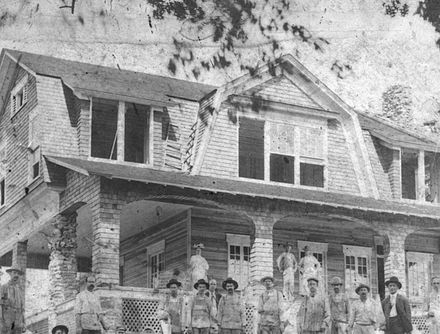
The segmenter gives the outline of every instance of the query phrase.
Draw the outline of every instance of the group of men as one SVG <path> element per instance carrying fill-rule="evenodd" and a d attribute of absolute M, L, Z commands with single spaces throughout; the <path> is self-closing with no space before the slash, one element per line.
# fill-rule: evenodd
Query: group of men
<path fill-rule="evenodd" d="M 302 300 L 296 319 L 290 319 L 286 314 L 285 299 L 282 293 L 274 288 L 274 277 L 266 276 L 261 281 L 266 290 L 259 297 L 257 309 L 259 315 L 258 328 L 258 334 L 276 334 L 287 333 L 287 326 L 295 325 L 297 334 L 329 333 L 334 334 L 373 334 L 377 330 L 384 330 L 386 334 L 403 334 L 412 332 L 410 305 L 407 298 L 401 294 L 397 293 L 402 286 L 397 277 L 392 277 L 384 283 L 389 288 L 390 295 L 379 305 L 369 297 L 370 287 L 361 283 L 355 290 L 360 298 L 352 302 L 342 290 L 343 282 L 338 276 L 331 279 L 332 293 L 327 297 L 320 293 L 319 279 L 314 277 L 307 280 L 309 293 Z M 209 282 L 201 279 L 194 286 L 198 293 L 185 305 L 184 297 L 178 294 L 181 283 L 175 279 L 170 280 L 167 285 L 171 292 L 160 305 L 158 315 L 161 320 L 168 321 L 171 327 L 168 334 L 179 334 L 183 333 L 202 334 L 214 333 L 218 331 L 222 334 L 239 334 L 244 331 L 246 324 L 244 305 L 240 294 L 236 292 L 238 285 L 236 281 L 231 278 L 227 278 L 222 285 L 227 294 L 218 295 L 215 279 Z"/>

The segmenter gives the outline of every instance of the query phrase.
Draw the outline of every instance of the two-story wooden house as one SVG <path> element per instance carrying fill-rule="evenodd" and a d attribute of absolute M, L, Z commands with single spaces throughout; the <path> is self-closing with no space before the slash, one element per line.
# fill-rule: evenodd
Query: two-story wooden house
<path fill-rule="evenodd" d="M 279 287 L 282 279 L 274 263 L 286 242 L 292 243 L 298 260 L 304 255 L 303 250 L 307 244 L 322 265 L 325 288 L 330 278 L 337 275 L 343 278 L 347 292 L 352 295 L 356 285 L 363 281 L 371 285 L 373 294 L 385 295 L 384 280 L 393 275 L 398 276 L 414 305 L 420 303 L 429 289 L 429 277 L 440 274 L 440 163 L 438 142 L 403 129 L 389 121 L 359 113 L 348 106 L 292 56 L 285 56 L 278 63 L 260 67 L 254 75 L 245 75 L 221 87 L 216 87 L 163 77 L 81 63 L 11 50 L 3 50 L 0 59 L 0 251 L 3 265 L 17 264 L 25 268 L 44 268 L 49 270 L 51 299 L 46 311 L 29 320 L 37 332 L 56 322 L 65 322 L 72 328 L 72 299 L 76 294 L 78 272 L 94 272 L 99 283 L 103 306 L 116 321 L 122 320 L 129 331 L 138 332 L 150 326 L 159 331 L 154 315 L 157 299 L 151 293 L 156 281 L 163 282 L 174 269 L 186 271 L 194 243 L 201 242 L 206 246 L 202 253 L 210 265 L 209 276 L 221 281 L 229 275 L 238 280 L 242 290 L 265 275 L 274 275 Z"/>

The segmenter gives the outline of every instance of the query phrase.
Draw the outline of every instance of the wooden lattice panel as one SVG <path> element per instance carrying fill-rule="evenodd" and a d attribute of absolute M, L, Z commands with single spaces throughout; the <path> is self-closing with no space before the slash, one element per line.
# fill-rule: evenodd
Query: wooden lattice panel
<path fill-rule="evenodd" d="M 413 328 L 418 330 L 420 333 L 427 334 L 429 333 L 429 327 L 426 316 L 421 316 L 423 315 L 417 316 L 412 315 L 412 322 Z"/>
<path fill-rule="evenodd" d="M 256 308 L 253 306 L 247 305 L 245 309 L 246 322 L 245 333 L 246 334 L 251 334 L 255 333 L 255 326 Z"/>
<path fill-rule="evenodd" d="M 152 300 L 132 299 L 124 298 L 122 303 L 123 319 L 123 324 L 127 332 L 143 332 L 148 329 L 153 330 L 156 334 L 160 334 L 162 333 L 160 324 L 157 318 L 157 310 L 159 302 L 156 300 Z"/>

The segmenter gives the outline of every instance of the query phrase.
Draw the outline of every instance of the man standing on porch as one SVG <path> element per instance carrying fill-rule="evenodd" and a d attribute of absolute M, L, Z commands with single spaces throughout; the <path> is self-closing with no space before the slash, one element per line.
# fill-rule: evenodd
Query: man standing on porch
<path fill-rule="evenodd" d="M 343 285 L 341 277 L 333 277 L 330 283 L 333 288 L 333 291 L 330 295 L 329 300 L 331 316 L 332 323 L 331 326 L 331 334 L 345 334 L 347 329 L 350 311 L 350 305 L 349 300 L 345 293 L 342 292 L 341 289 Z"/>
<path fill-rule="evenodd" d="M 215 328 L 216 326 L 214 315 L 215 310 L 209 297 L 205 293 L 208 288 L 208 283 L 203 279 L 199 279 L 194 285 L 194 287 L 197 291 L 197 293 L 192 299 L 189 306 L 190 318 L 190 327 L 193 334 L 209 334 L 211 327 Z"/>
<path fill-rule="evenodd" d="M 10 275 L 10 280 L 5 285 L 1 286 L 0 292 L 1 318 L 1 322 L 0 326 L 1 330 L 1 334 L 21 334 L 25 328 L 24 321 L 24 315 L 23 292 L 20 287 L 20 278 L 23 274 L 22 270 L 15 266 L 11 267 L 5 271 Z"/>
<path fill-rule="evenodd" d="M 277 259 L 277 265 L 279 270 L 283 275 L 283 293 L 285 298 L 289 301 L 293 301 L 294 297 L 294 281 L 295 273 L 297 269 L 297 262 L 295 257 L 292 251 L 292 245 L 288 243 L 284 246 L 285 250 Z"/>
<path fill-rule="evenodd" d="M 374 334 L 375 330 L 375 327 L 377 327 L 376 306 L 374 302 L 368 297 L 370 291 L 370 287 L 364 284 L 360 284 L 355 291 L 359 296 L 359 300 L 356 300 L 352 305 L 349 323 L 349 327 L 352 331 L 353 334 Z"/>
<path fill-rule="evenodd" d="M 103 314 L 99 298 L 94 292 L 95 284 L 95 276 L 88 276 L 86 282 L 86 289 L 82 291 L 76 296 L 75 303 L 75 309 L 76 331 L 77 334 L 100 334 L 102 330 L 101 324 L 103 321 Z"/>
<path fill-rule="evenodd" d="M 221 297 L 219 302 L 217 318 L 221 330 L 220 334 L 240 334 L 245 328 L 245 314 L 244 305 L 238 293 L 235 293 L 235 291 L 238 287 L 238 283 L 231 278 L 227 278 L 222 285 L 223 289 L 226 290 L 227 294 Z"/>
<path fill-rule="evenodd" d="M 330 311 L 327 299 L 322 295 L 318 293 L 319 280 L 314 277 L 309 277 L 307 281 L 308 283 L 309 295 L 304 297 L 297 316 L 297 332 L 301 334 L 324 333 L 329 326 L 330 320 Z"/>
<path fill-rule="evenodd" d="M 267 276 L 261 279 L 261 283 L 266 287 L 266 291 L 262 293 L 259 299 L 258 308 L 258 312 L 260 315 L 260 321 L 258 327 L 259 331 L 257 332 L 260 334 L 281 334 L 284 329 L 284 327 L 280 319 L 281 314 L 283 310 L 283 297 L 282 293 L 274 289 L 274 282 L 273 277 Z"/>
<path fill-rule="evenodd" d="M 385 282 L 385 286 L 389 289 L 390 295 L 385 298 L 382 303 L 382 306 L 385 317 L 386 323 L 385 330 L 386 334 L 398 334 L 409 333 L 412 331 L 411 314 L 411 310 L 408 299 L 404 296 L 398 293 L 398 291 L 402 286 L 401 282 L 399 281 L 397 277 L 393 276 L 389 280 Z"/>
<path fill-rule="evenodd" d="M 440 277 L 434 277 L 431 279 L 432 291 L 427 299 L 427 303 L 428 319 L 430 323 L 429 330 L 429 334 L 440 334 Z"/>
<path fill-rule="evenodd" d="M 159 319 L 167 322 L 167 325 L 171 326 L 171 334 L 180 334 L 184 330 L 185 326 L 182 321 L 183 319 L 183 313 L 184 305 L 183 296 L 178 296 L 178 290 L 181 286 L 181 282 L 173 278 L 167 283 L 166 287 L 170 290 L 170 294 L 166 294 L 165 300 L 161 301 L 158 308 L 158 315 Z M 168 334 L 168 332 L 163 334 Z"/>

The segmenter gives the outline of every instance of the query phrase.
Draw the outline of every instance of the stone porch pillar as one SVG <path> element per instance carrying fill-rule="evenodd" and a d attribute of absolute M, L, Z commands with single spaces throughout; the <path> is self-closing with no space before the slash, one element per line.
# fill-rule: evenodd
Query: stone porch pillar
<path fill-rule="evenodd" d="M 50 253 L 49 264 L 48 268 L 49 272 L 49 280 L 50 284 L 49 289 L 50 310 L 49 323 L 50 328 L 56 325 L 56 314 L 57 306 L 64 302 L 74 298 L 77 292 L 77 261 L 76 254 L 77 246 L 76 229 L 77 225 L 76 218 L 76 212 L 68 215 L 58 215 L 52 223 L 52 235 L 48 237 L 48 242 Z"/>
<path fill-rule="evenodd" d="M 120 218 L 122 206 L 117 200 L 108 195 L 100 194 L 99 200 L 91 206 L 92 212 L 93 248 L 92 246 L 92 270 L 96 277 L 97 285 L 119 285 L 119 257 L 120 235 Z"/>
<path fill-rule="evenodd" d="M 23 291 L 22 297 L 23 299 L 23 303 L 25 303 L 26 285 L 26 279 L 27 257 L 27 241 L 23 241 L 25 242 L 18 242 L 14 244 L 12 251 L 12 266 L 18 267 L 18 268 L 22 270 L 23 274 L 22 278 L 20 280 L 20 285 L 21 291 Z"/>
<path fill-rule="evenodd" d="M 407 225 L 401 224 L 395 224 L 391 225 L 381 226 L 379 229 L 380 233 L 385 237 L 388 242 L 386 243 L 384 268 L 385 280 L 386 281 L 392 276 L 396 276 L 402 284 L 401 292 L 405 292 L 407 288 L 406 275 L 406 264 L 405 241 L 408 235 L 414 232 L 413 228 Z"/>

